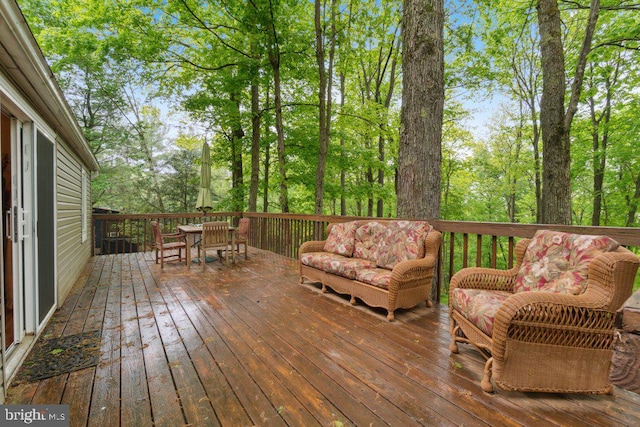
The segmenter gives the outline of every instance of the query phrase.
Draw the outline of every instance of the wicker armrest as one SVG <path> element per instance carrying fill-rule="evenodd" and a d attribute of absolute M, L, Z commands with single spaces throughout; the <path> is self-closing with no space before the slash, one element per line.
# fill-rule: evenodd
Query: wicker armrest
<path fill-rule="evenodd" d="M 436 263 L 436 257 L 429 255 L 424 258 L 412 260 L 403 261 L 395 265 L 392 271 L 390 286 L 397 285 L 399 289 L 408 288 L 424 284 L 424 280 L 429 280 L 433 277 Z"/>
<path fill-rule="evenodd" d="M 593 348 L 610 348 L 613 344 L 613 334 L 615 323 L 615 314 L 601 308 L 598 299 L 584 295 L 572 295 L 544 292 L 521 292 L 509 297 L 502 305 L 496 314 L 492 339 L 492 355 L 498 359 L 503 359 L 507 340 L 512 340 L 562 346 Z"/>
<path fill-rule="evenodd" d="M 603 308 L 612 312 L 617 311 L 632 294 L 633 284 L 640 261 L 637 255 L 634 254 L 624 247 L 620 247 L 616 251 L 603 253 L 594 258 L 589 265 L 588 280 L 587 288 L 585 294 L 588 296 L 594 294 Z"/>
<path fill-rule="evenodd" d="M 472 289 L 495 290 L 513 292 L 516 276 L 520 268 L 527 247 L 531 239 L 522 239 L 516 245 L 515 251 L 516 257 L 514 267 L 508 270 L 501 270 L 489 268 L 475 267 L 465 268 L 454 274 L 450 281 L 450 291 L 456 288 L 467 288 Z"/>
<path fill-rule="evenodd" d="M 450 291 L 456 288 L 463 288 L 488 290 L 513 291 L 514 286 L 518 270 L 515 268 L 508 270 L 502 270 L 479 267 L 474 267 L 461 270 L 452 277 L 450 283 Z"/>
<path fill-rule="evenodd" d="M 326 241 L 307 241 L 300 246 L 299 251 L 299 255 L 310 252 L 322 252 Z"/>
<path fill-rule="evenodd" d="M 412 260 L 401 261 L 393 267 L 390 284 L 390 288 L 398 285 L 398 289 L 405 289 L 414 287 L 424 285 L 425 280 L 431 281 L 434 275 L 442 236 L 440 232 L 432 230 L 427 237 L 425 244 L 425 257 Z"/>

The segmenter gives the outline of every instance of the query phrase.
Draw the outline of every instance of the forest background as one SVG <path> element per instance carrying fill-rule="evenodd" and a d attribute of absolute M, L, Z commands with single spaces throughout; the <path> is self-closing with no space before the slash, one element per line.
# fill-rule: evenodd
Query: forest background
<path fill-rule="evenodd" d="M 302 2 L 293 0 L 250 1 L 140 0 L 18 0 L 23 11 L 102 167 L 92 182 L 93 205 L 131 213 L 194 211 L 198 191 L 200 155 L 203 140 L 212 146 L 214 209 L 307 213 L 317 212 L 318 164 L 325 160 L 321 211 L 326 214 L 395 216 L 402 79 L 401 1 Z M 532 223 L 540 222 L 540 207 L 543 145 L 540 128 L 542 74 L 536 2 L 508 0 L 445 1 L 445 99 L 442 143 L 440 219 Z M 572 224 L 591 225 L 637 226 L 640 195 L 639 42 L 638 5 L 622 0 L 603 2 L 586 64 L 582 92 L 570 134 Z M 590 3 L 560 1 L 566 70 L 574 70 L 590 10 Z M 328 93 L 323 104 L 317 97 L 322 86 Z M 326 55 L 319 60 L 317 45 L 325 46 Z M 329 120 L 322 122 L 321 111 L 327 112 Z M 323 148 L 323 130 L 329 135 Z"/>

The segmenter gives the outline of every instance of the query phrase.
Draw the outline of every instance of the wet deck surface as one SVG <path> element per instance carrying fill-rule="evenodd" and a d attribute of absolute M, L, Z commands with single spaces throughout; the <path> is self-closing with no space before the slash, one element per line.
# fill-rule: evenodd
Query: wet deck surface
<path fill-rule="evenodd" d="M 247 261 L 242 255 L 234 266 L 216 262 L 208 264 L 204 274 L 197 264 L 189 269 L 178 263 L 167 264 L 162 272 L 150 253 L 96 256 L 44 333 L 44 337 L 57 337 L 102 330 L 99 365 L 41 380 L 10 386 L 7 404 L 70 404 L 71 425 L 123 426 L 288 425 L 296 426 L 385 425 L 532 425 L 640 425 L 640 395 L 616 388 L 614 396 L 531 394 L 500 391 L 490 396 L 479 389 L 484 360 L 471 346 L 461 346 L 460 354 L 451 356 L 448 349 L 449 339 L 447 306 L 437 305 L 430 309 L 423 303 L 412 310 L 397 310 L 395 323 L 386 322 L 386 312 L 364 306 L 350 306 L 347 297 L 321 293 L 317 285 L 299 283 L 297 262 L 265 251 L 251 250 Z"/>

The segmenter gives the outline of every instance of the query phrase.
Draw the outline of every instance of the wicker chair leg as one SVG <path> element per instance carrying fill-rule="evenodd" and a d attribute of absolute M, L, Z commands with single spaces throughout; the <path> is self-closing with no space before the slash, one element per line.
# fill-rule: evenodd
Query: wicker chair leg
<path fill-rule="evenodd" d="M 393 310 L 389 310 L 387 316 L 387 320 L 390 322 L 394 320 L 395 319 L 394 315 L 394 311 Z"/>
<path fill-rule="evenodd" d="M 493 393 L 494 389 L 491 381 L 492 371 L 492 365 L 493 359 L 492 357 L 487 360 L 485 365 L 483 377 L 481 381 L 481 386 L 482 390 L 488 393 Z"/>
<path fill-rule="evenodd" d="M 356 298 L 352 295 L 350 300 L 350 304 L 352 305 L 356 305 Z"/>
<path fill-rule="evenodd" d="M 457 331 L 459 330 L 459 326 L 454 326 L 453 319 L 450 327 L 451 335 L 451 341 L 449 346 L 450 352 L 456 354 L 459 352 L 459 348 L 457 342 L 456 335 L 457 337 Z"/>
<path fill-rule="evenodd" d="M 323 282 L 322 285 L 321 292 L 323 293 L 327 293 L 328 291 L 326 286 Z"/>
<path fill-rule="evenodd" d="M 429 308 L 433 307 L 433 302 L 429 299 L 427 299 L 426 302 L 427 307 L 429 307 Z"/>

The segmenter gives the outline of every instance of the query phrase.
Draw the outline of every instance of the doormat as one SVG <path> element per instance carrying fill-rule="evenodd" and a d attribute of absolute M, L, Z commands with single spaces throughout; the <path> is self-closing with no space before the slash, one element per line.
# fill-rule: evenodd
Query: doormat
<path fill-rule="evenodd" d="M 63 337 L 39 340 L 34 346 L 15 378 L 16 383 L 32 382 L 90 367 L 96 366 L 99 360 L 101 341 L 101 330 L 92 331 Z"/>

